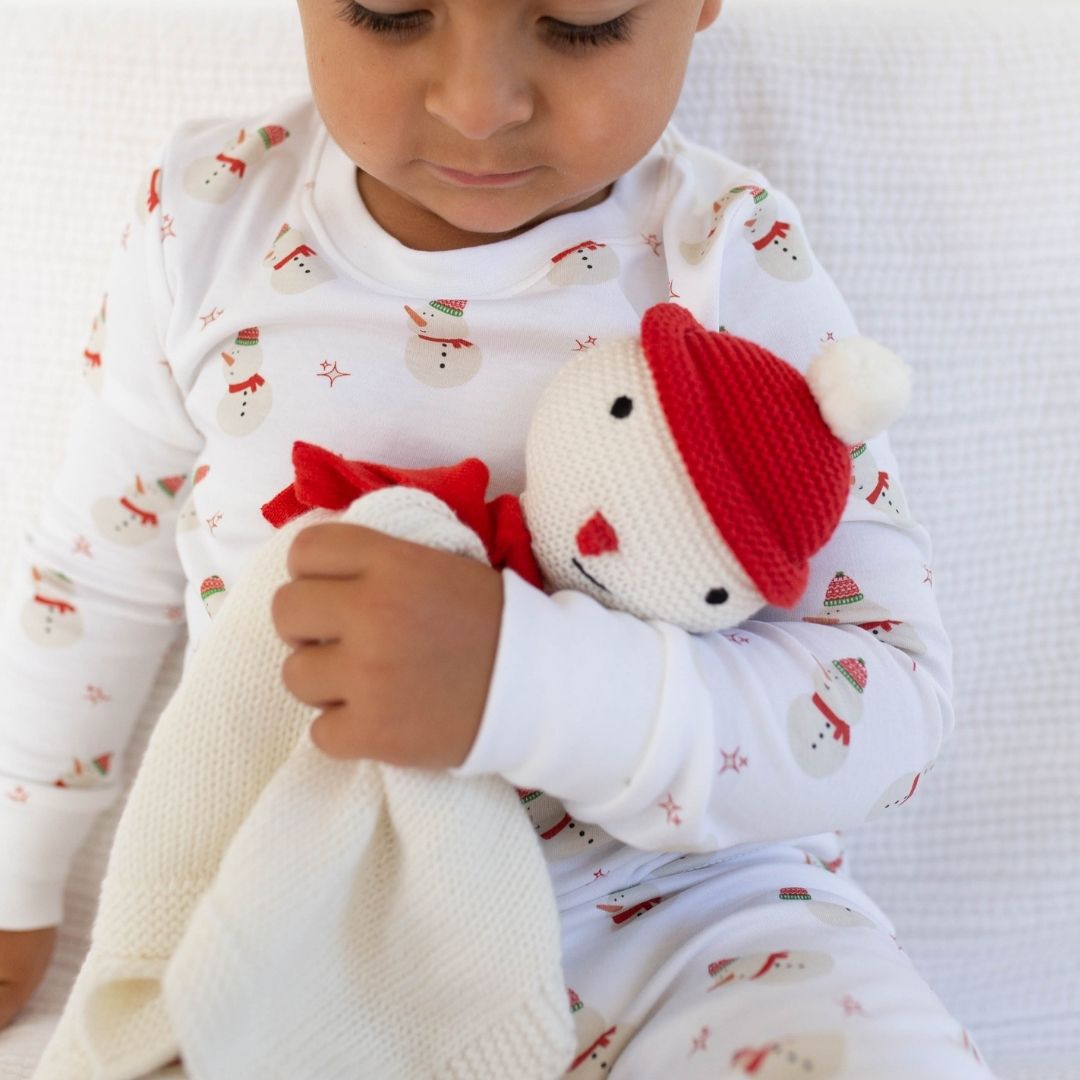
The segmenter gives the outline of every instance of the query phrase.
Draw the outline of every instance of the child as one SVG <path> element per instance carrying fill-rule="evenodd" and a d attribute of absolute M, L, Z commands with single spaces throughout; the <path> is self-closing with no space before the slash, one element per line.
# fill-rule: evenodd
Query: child
<path fill-rule="evenodd" d="M 0 807 L 0 980 L 11 983 L 0 1025 L 30 997 L 47 964 L 68 866 L 97 814 L 115 799 L 117 766 L 133 723 L 185 612 L 192 650 L 254 550 L 272 533 L 259 507 L 289 481 L 292 442 L 311 440 L 349 457 L 423 468 L 477 455 L 491 466 L 494 492 L 521 490 L 523 437 L 538 393 L 571 353 L 635 333 L 643 310 L 667 298 L 805 368 L 822 341 L 856 333 L 852 317 L 807 246 L 796 210 L 757 173 L 685 141 L 669 126 L 694 34 L 717 19 L 721 0 L 435 0 L 418 9 L 398 0 L 299 0 L 314 96 L 229 122 L 184 125 L 147 173 L 86 353 L 86 398 L 40 525 L 20 552 L 3 624 L 4 679 L 12 718 L 0 731 L 0 779 L 25 795 Z M 949 650 L 926 579 L 928 536 L 909 516 L 886 438 L 853 449 L 853 491 L 843 525 L 813 563 L 810 587 L 795 611 L 770 609 L 732 633 L 696 636 L 604 608 L 579 592 L 547 595 L 475 563 L 345 526 L 310 528 L 295 545 L 274 621 L 293 650 L 282 675 L 297 698 L 324 709 L 311 734 L 326 753 L 504 777 L 519 787 L 547 855 L 562 921 L 564 972 L 579 1039 L 574 1076 L 714 1076 L 988 1076 L 968 1038 L 896 945 L 891 922 L 846 874 L 839 832 L 908 801 L 951 728 Z"/>

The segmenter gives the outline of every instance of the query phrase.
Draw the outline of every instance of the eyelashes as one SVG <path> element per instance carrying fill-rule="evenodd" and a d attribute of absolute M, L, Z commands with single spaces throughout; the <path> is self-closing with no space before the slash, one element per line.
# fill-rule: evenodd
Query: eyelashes
<path fill-rule="evenodd" d="M 606 22 L 589 26 L 583 26 L 567 23 L 552 19 L 545 19 L 546 31 L 552 42 L 570 50 L 616 44 L 629 41 L 633 12 L 628 11 Z"/>
<path fill-rule="evenodd" d="M 351 25 L 365 29 L 374 33 L 389 36 L 406 37 L 424 25 L 426 13 L 422 11 L 415 11 L 391 15 L 374 12 L 351 0 L 344 0 L 341 6 L 343 19 Z"/>
<path fill-rule="evenodd" d="M 553 47 L 571 52 L 629 41 L 634 11 L 629 11 L 603 23 L 583 26 L 547 17 L 541 20 L 545 37 Z M 351 25 L 388 38 L 406 39 L 424 28 L 429 20 L 429 13 L 421 10 L 392 14 L 375 12 L 352 0 L 342 0 L 341 15 Z"/>

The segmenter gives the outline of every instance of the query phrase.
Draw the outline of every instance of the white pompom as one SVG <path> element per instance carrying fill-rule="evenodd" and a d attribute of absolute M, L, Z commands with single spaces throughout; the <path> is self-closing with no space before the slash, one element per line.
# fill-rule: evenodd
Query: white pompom
<path fill-rule="evenodd" d="M 869 338 L 850 337 L 828 345 L 811 363 L 805 376 L 824 419 L 833 434 L 847 445 L 862 443 L 884 430 L 901 415 L 910 400 L 911 388 L 910 368 L 899 356 Z"/>

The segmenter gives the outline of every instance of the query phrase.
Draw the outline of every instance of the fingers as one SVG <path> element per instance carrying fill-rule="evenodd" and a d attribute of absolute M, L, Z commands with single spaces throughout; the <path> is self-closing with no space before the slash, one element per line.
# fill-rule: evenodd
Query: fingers
<path fill-rule="evenodd" d="M 306 578 L 282 585 L 274 594 L 271 604 L 272 622 L 278 634 L 286 644 L 295 647 L 311 643 L 339 641 L 341 635 L 348 601 L 348 590 L 341 579 L 329 578 Z"/>
<path fill-rule="evenodd" d="M 304 577 L 327 577 L 331 578 L 354 577 L 368 569 L 372 552 L 377 549 L 384 536 L 376 531 L 354 524 L 338 522 L 328 522 L 306 527 L 299 531 L 291 543 L 287 558 L 287 570 L 293 579 Z"/>
<path fill-rule="evenodd" d="M 337 643 L 322 644 L 308 644 L 294 650 L 284 661 L 281 669 L 283 682 L 287 690 L 305 704 L 321 708 L 329 708 L 342 703 L 350 698 L 348 685 L 351 667 L 349 659 L 344 657 L 341 645 Z"/>
<path fill-rule="evenodd" d="M 309 729 L 311 741 L 323 754 L 339 760 L 371 759 L 394 765 L 409 765 L 419 767 L 435 767 L 437 761 L 428 759 L 432 753 L 423 741 L 418 741 L 416 733 L 404 732 L 396 726 L 374 722 L 367 709 L 354 703 L 346 705 L 334 705 L 324 710 L 312 723 Z"/>

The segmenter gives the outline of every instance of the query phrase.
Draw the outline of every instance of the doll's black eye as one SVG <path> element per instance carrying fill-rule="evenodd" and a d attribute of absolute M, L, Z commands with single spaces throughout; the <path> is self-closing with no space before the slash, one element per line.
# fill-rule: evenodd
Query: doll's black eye
<path fill-rule="evenodd" d="M 727 590 L 720 588 L 710 589 L 706 596 L 706 603 L 713 605 L 717 605 L 725 603 L 729 597 Z"/>
<path fill-rule="evenodd" d="M 633 406 L 632 399 L 626 396 L 620 396 L 615 401 L 612 406 L 610 411 L 611 415 L 618 419 L 626 418 L 632 412 Z"/>

